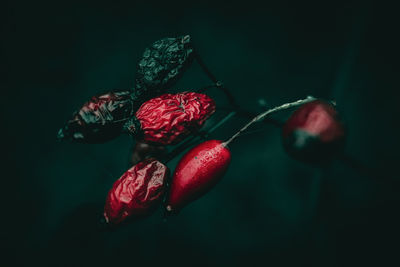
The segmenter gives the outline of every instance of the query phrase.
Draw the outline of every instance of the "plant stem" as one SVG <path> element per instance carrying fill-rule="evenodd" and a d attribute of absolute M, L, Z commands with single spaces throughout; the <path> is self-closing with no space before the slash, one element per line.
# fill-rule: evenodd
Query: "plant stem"
<path fill-rule="evenodd" d="M 172 150 L 162 162 L 166 164 L 173 159 L 183 151 L 191 145 L 192 141 L 198 138 L 200 136 L 196 135 L 191 135 L 193 136 L 188 137 L 184 142 Z"/>
<path fill-rule="evenodd" d="M 273 118 L 268 117 L 270 118 L 265 118 L 262 122 L 266 124 L 273 125 L 279 128 L 281 128 L 283 126 L 284 122 L 281 121 Z M 253 118 L 257 115 L 256 113 L 244 110 L 240 110 L 237 114 L 248 118 Z"/>
<path fill-rule="evenodd" d="M 217 123 L 208 131 L 206 133 L 204 137 L 207 138 L 208 138 L 209 135 L 225 123 L 232 117 L 235 115 L 236 115 L 236 111 L 232 111 Z"/>
<path fill-rule="evenodd" d="M 186 149 L 196 143 L 202 138 L 208 138 L 209 135 L 224 124 L 231 118 L 238 113 L 237 111 L 231 111 L 231 112 L 214 125 L 211 129 L 204 134 L 194 135 L 189 137 L 180 145 L 175 148 L 169 153 L 168 152 L 167 158 L 162 162 L 167 163 L 170 161 Z M 307 103 L 317 99 L 309 95 L 307 98 L 293 102 L 284 104 L 280 106 L 270 109 L 256 116 L 248 123 L 227 141 L 222 144 L 226 146 L 235 139 L 242 133 L 252 124 L 262 120 L 268 115 L 275 112 L 287 109 Z M 244 111 L 239 111 L 245 115 L 250 115 Z"/>
<path fill-rule="evenodd" d="M 216 77 L 210 70 L 204 62 L 202 58 L 200 56 L 196 49 L 195 48 L 194 56 L 198 64 L 199 64 L 203 71 L 209 78 L 214 84 L 206 87 L 204 87 L 196 91 L 197 92 L 201 93 L 207 90 L 207 89 L 214 88 L 214 87 L 220 89 L 225 95 L 230 104 L 236 112 L 239 115 L 248 116 L 246 117 L 251 117 L 255 116 L 253 113 L 242 109 L 228 88 L 224 86 L 222 82 L 217 79 Z M 278 127 L 282 127 L 282 124 L 275 120 L 271 119 L 267 121 L 266 122 L 266 123 L 270 123 Z"/>
<path fill-rule="evenodd" d="M 213 132 L 228 121 L 229 119 L 233 117 L 236 113 L 235 111 L 232 111 L 218 122 L 208 131 L 205 134 L 193 135 L 187 138 L 186 141 L 174 149 L 168 154 L 167 158 L 162 162 L 167 163 L 170 161 L 178 155 L 183 151 L 197 142 L 202 138 L 208 138 L 211 133 Z"/>
<path fill-rule="evenodd" d="M 317 99 L 311 96 L 308 96 L 307 98 L 284 104 L 273 108 L 261 113 L 253 118 L 252 120 L 243 127 L 235 134 L 229 139 L 225 142 L 224 141 L 223 145 L 226 146 L 230 143 L 236 138 L 250 126 L 254 123 L 262 120 L 268 115 L 275 112 L 291 108 L 297 106 L 316 100 Z"/>
<path fill-rule="evenodd" d="M 231 106 L 235 108 L 233 109 L 238 109 L 239 107 L 238 103 L 237 102 L 229 90 L 224 86 L 222 82 L 217 79 L 215 75 L 211 72 L 202 59 L 196 49 L 194 55 L 194 56 L 196 60 L 204 72 L 210 79 L 215 85 L 217 88 L 221 89 L 226 96 Z"/>
<path fill-rule="evenodd" d="M 203 93 L 209 89 L 212 88 L 218 88 L 216 84 L 212 84 L 210 85 L 201 87 L 201 88 L 194 90 L 194 92 L 199 93 Z"/>

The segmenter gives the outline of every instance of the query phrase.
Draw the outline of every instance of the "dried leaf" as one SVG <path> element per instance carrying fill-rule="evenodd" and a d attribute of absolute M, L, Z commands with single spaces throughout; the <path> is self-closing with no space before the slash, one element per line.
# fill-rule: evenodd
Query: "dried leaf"
<path fill-rule="evenodd" d="M 189 67 L 193 60 L 194 56 L 194 51 L 192 45 L 190 35 L 186 35 L 175 38 L 164 38 L 157 41 L 147 48 L 145 50 L 141 59 L 138 64 L 137 69 L 135 88 L 133 94 L 148 99 L 158 95 L 164 92 L 172 86 L 181 76 L 185 70 Z"/>

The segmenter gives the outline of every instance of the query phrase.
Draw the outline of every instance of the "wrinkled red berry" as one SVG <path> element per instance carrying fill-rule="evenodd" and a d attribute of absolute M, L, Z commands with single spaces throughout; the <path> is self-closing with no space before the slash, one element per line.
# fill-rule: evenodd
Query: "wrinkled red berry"
<path fill-rule="evenodd" d="M 303 105 L 296 110 L 287 121 L 283 127 L 282 132 L 283 140 L 285 149 L 290 155 L 299 160 L 312 163 L 323 163 L 328 161 L 342 150 L 344 146 L 345 134 L 345 130 L 343 125 L 340 121 L 336 110 L 333 105 L 321 100 L 316 100 Z"/>
<path fill-rule="evenodd" d="M 199 129 L 204 123 L 215 111 L 215 102 L 209 97 L 203 94 L 191 92 L 186 92 L 175 94 L 165 94 L 147 101 L 139 109 L 136 113 L 136 117 L 140 123 L 144 141 L 157 143 L 166 145 L 171 144 L 175 144 L 191 133 Z"/>
<path fill-rule="evenodd" d="M 231 159 L 231 154 L 228 148 L 219 140 L 209 140 L 198 145 L 193 148 L 182 157 L 175 170 L 173 177 L 166 208 L 170 212 L 175 213 L 189 203 L 205 194 L 207 192 L 220 180 L 227 170 Z"/>
<path fill-rule="evenodd" d="M 116 137 L 122 132 L 122 128 L 127 119 L 133 116 L 139 104 L 139 99 L 133 98 L 131 95 L 131 91 L 113 91 L 100 95 L 94 96 L 77 111 L 73 115 L 72 119 L 68 121 L 64 127 L 59 130 L 58 135 L 58 139 L 69 139 L 75 141 L 87 143 L 100 143 L 108 141 Z"/>
<path fill-rule="evenodd" d="M 150 214 L 157 206 L 161 202 L 169 172 L 168 168 L 165 165 L 154 159 L 147 159 L 134 166 L 123 174 L 114 184 L 107 197 L 104 210 L 104 215 L 106 222 L 114 225 L 119 224 L 129 218 L 136 217 L 141 217 Z"/>

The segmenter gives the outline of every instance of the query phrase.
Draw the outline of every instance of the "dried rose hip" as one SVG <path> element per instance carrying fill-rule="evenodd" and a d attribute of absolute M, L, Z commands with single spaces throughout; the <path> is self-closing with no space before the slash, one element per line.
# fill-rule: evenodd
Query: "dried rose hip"
<path fill-rule="evenodd" d="M 209 140 L 198 145 L 193 148 L 182 157 L 177 166 L 174 173 L 166 207 L 167 211 L 171 213 L 176 213 L 186 205 L 200 197 L 210 190 L 222 177 L 225 173 L 229 165 L 231 158 L 231 153 L 224 143 L 218 140 Z"/>
<path fill-rule="evenodd" d="M 162 198 L 167 179 L 169 175 L 169 169 L 162 163 L 154 159 L 147 159 L 134 166 L 123 174 L 114 184 L 107 197 L 104 209 L 104 215 L 106 222 L 112 225 L 116 225 L 125 221 L 129 218 L 141 217 L 151 214 L 162 200 Z"/>
<path fill-rule="evenodd" d="M 120 134 L 124 124 L 135 112 L 142 102 L 138 99 L 131 96 L 131 91 L 113 91 L 107 93 L 92 97 L 90 101 L 86 102 L 78 111 L 74 113 L 72 119 L 68 121 L 64 127 L 59 130 L 58 135 L 58 139 L 68 139 L 80 142 L 89 143 L 100 143 L 108 141 L 114 138 Z"/>
<path fill-rule="evenodd" d="M 135 91 L 133 92 L 135 96 L 141 96 L 146 95 L 146 100 L 156 96 L 170 88 L 182 75 L 186 69 L 190 66 L 193 61 L 194 56 L 194 52 L 190 36 L 186 35 L 175 38 L 163 38 L 153 43 L 150 47 L 146 48 L 141 59 L 138 64 L 135 82 Z"/>
<path fill-rule="evenodd" d="M 283 143 L 286 150 L 291 156 L 301 161 L 318 164 L 327 162 L 340 152 L 341 152 L 344 146 L 345 136 L 345 130 L 343 125 L 340 121 L 336 110 L 332 104 L 321 100 L 315 100 L 303 105 L 294 112 L 282 128 Z"/>
<path fill-rule="evenodd" d="M 211 98 L 206 95 L 192 92 L 186 92 L 175 94 L 165 94 L 145 102 L 136 113 L 136 117 L 140 123 L 144 141 L 166 145 L 171 144 L 175 144 L 191 133 L 198 130 L 204 123 L 215 111 L 215 103 Z"/>
<path fill-rule="evenodd" d="M 80 142 L 89 143 L 100 143 L 108 141 L 114 138 L 120 134 L 123 128 L 124 123 L 130 120 L 128 124 L 131 132 L 134 132 L 133 128 L 139 126 L 133 114 L 143 102 L 164 92 L 176 82 L 193 61 L 194 53 L 191 41 L 189 35 L 173 38 L 167 38 L 161 39 L 153 43 L 151 47 L 147 48 L 138 64 L 134 90 L 124 91 L 115 91 L 95 96 L 81 107 L 58 133 L 58 139 L 68 139 Z"/>

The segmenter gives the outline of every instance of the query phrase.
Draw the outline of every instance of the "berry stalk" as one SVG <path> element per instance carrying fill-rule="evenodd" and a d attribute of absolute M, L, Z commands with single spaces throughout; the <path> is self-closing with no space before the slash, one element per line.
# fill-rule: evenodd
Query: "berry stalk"
<path fill-rule="evenodd" d="M 215 75 L 211 72 L 202 59 L 196 49 L 194 49 L 194 57 L 202 69 L 203 71 L 215 85 L 218 89 L 222 90 L 222 91 L 226 96 L 231 106 L 235 109 L 239 109 L 239 105 L 229 90 L 224 86 L 222 82 L 217 79 Z"/>
<path fill-rule="evenodd" d="M 201 139 L 205 139 L 209 137 L 209 135 L 221 126 L 226 123 L 229 119 L 233 117 L 236 113 L 235 111 L 232 111 L 218 122 L 209 130 L 203 134 L 201 133 L 203 132 L 199 132 L 198 135 L 192 135 L 191 137 L 187 138 L 187 140 L 170 152 L 167 157 L 167 158 L 162 162 L 167 163 L 170 161 L 186 149 L 192 146 Z"/>
<path fill-rule="evenodd" d="M 162 162 L 167 163 L 170 161 L 186 149 L 197 143 L 199 139 L 203 139 L 208 138 L 211 133 L 220 127 L 236 114 L 242 114 L 248 116 L 253 113 L 243 111 L 239 112 L 235 111 L 231 111 L 231 112 L 214 125 L 211 129 L 203 134 L 199 133 L 200 134 L 194 136 L 190 136 L 187 140 L 170 152 L 167 156 Z M 307 98 L 293 102 L 284 104 L 280 106 L 270 109 L 256 116 L 238 132 L 227 141 L 222 144 L 226 146 L 242 133 L 252 124 L 259 121 L 263 120 L 268 115 L 275 112 L 287 109 L 307 103 L 317 99 L 309 95 Z M 281 125 L 273 121 L 271 123 L 281 127 Z"/>
<path fill-rule="evenodd" d="M 253 118 L 253 119 L 244 126 L 235 134 L 229 139 L 222 144 L 226 146 L 230 143 L 235 139 L 249 127 L 254 123 L 262 120 L 268 115 L 275 112 L 288 109 L 297 106 L 316 100 L 317 99 L 311 96 L 308 96 L 307 98 L 284 104 L 273 108 L 261 113 Z"/>

